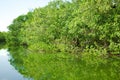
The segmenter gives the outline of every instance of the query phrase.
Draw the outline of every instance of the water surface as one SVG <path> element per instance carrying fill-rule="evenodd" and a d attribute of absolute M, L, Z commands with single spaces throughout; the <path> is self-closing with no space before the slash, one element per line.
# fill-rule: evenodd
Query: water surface
<path fill-rule="evenodd" d="M 120 57 L 106 58 L 96 57 L 91 55 L 83 56 L 85 57 L 77 56 L 76 58 L 76 55 L 63 53 L 47 53 L 41 54 L 34 52 L 30 52 L 26 49 L 21 47 L 9 47 L 7 52 L 7 49 L 1 49 L 0 52 L 0 80 L 39 80 L 120 80 Z"/>
<path fill-rule="evenodd" d="M 9 59 L 9 55 L 10 55 L 8 51 L 6 50 L 8 49 L 1 49 L 0 52 L 0 80 L 25 80 L 21 74 L 15 70 L 15 68 L 10 64 Z"/>

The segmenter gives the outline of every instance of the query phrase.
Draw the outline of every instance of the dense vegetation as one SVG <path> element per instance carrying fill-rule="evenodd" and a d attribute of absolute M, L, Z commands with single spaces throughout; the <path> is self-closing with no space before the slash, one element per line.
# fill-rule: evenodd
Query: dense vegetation
<path fill-rule="evenodd" d="M 14 66 L 17 71 L 30 80 L 102 80 L 120 80 L 120 72 L 120 58 L 115 56 L 111 57 L 109 57 L 109 56 L 118 54 L 119 56 L 120 54 L 120 5 L 118 5 L 120 0 L 118 0 L 117 4 L 112 4 L 112 1 L 108 0 L 66 0 L 68 1 L 62 0 L 55 0 L 51 2 L 46 6 L 41 8 L 37 8 L 29 12 L 25 15 L 21 15 L 14 19 L 12 24 L 8 26 L 9 30 L 7 34 L 6 33 L 4 38 L 4 33 L 0 33 L 0 40 L 5 39 L 5 37 L 7 42 L 8 46 L 8 50 L 10 53 L 9 57 L 10 64 Z M 107 56 L 104 54 L 110 54 Z M 39 53 L 41 54 L 36 54 Z"/>
<path fill-rule="evenodd" d="M 48 53 L 60 52 L 77 53 L 93 51 L 93 52 L 101 54 L 108 53 L 119 53 L 120 51 L 120 32 L 119 34 L 120 28 L 120 4 L 115 7 L 111 7 L 111 1 L 109 0 L 73 0 L 69 2 L 69 1 L 56 0 L 51 2 L 46 6 L 41 8 L 38 8 L 34 10 L 29 12 L 25 15 L 21 15 L 15 19 L 11 25 L 9 25 L 9 31 L 8 35 L 7 40 L 10 45 L 22 45 L 27 46 L 30 51 L 35 51 L 39 53 L 50 52 Z"/>
<path fill-rule="evenodd" d="M 7 42 L 6 41 L 6 37 L 7 33 L 5 32 L 0 32 L 0 44 Z"/>

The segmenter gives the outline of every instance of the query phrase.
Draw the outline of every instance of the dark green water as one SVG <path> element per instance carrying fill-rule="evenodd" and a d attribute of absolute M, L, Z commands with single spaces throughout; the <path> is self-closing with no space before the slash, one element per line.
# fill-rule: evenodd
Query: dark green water
<path fill-rule="evenodd" d="M 44 54 L 37 54 L 34 52 L 30 52 L 27 50 L 21 47 L 11 47 L 9 48 L 0 50 L 0 80 L 120 80 L 120 59 L 119 57 L 109 58 L 100 58 L 91 56 L 83 57 L 77 57 L 74 55 L 62 53 L 58 53 L 52 54 L 48 53 Z"/>

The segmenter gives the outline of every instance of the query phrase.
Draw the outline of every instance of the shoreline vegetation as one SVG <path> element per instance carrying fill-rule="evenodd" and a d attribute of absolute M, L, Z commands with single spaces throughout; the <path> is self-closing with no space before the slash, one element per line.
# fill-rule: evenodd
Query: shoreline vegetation
<path fill-rule="evenodd" d="M 104 55 L 118 55 L 119 57 L 120 51 L 120 32 L 119 34 L 120 28 L 120 5 L 117 5 L 115 8 L 111 7 L 111 2 L 108 0 L 102 0 L 104 1 L 98 0 L 97 1 L 91 0 L 86 1 L 80 0 L 65 1 L 59 0 L 54 0 L 44 7 L 41 8 L 37 8 L 32 11 L 29 12 L 25 15 L 21 15 L 14 19 L 12 25 L 11 23 L 8 27 L 9 30 L 6 35 L 6 41 L 8 45 L 21 46 L 21 45 L 26 47 L 26 48 L 32 52 L 41 53 L 58 53 L 56 52 L 70 53 L 78 55 L 82 55 L 86 53 L 88 54 L 91 53 L 95 55 L 101 56 Z"/>
<path fill-rule="evenodd" d="M 6 38 L 7 32 L 0 32 L 0 44 L 5 44 L 6 42 Z"/>
<path fill-rule="evenodd" d="M 120 5 L 111 5 L 110 0 L 73 0 L 69 1 L 61 0 L 54 0 L 44 7 L 38 8 L 31 11 L 24 15 L 21 15 L 14 19 L 12 23 L 8 27 L 9 31 L 5 33 L 3 32 L 0 33 L 0 41 L 6 42 L 8 51 L 10 55 L 9 56 L 9 61 L 12 66 L 22 75 L 29 80 L 120 80 L 120 24 Z"/>

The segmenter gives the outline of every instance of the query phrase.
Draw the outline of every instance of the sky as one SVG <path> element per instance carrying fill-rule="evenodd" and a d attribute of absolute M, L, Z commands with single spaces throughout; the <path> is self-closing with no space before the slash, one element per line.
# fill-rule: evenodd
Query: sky
<path fill-rule="evenodd" d="M 48 4 L 48 2 L 52 1 L 50 0 L 0 0 L 0 31 L 8 31 L 7 26 L 8 26 L 12 23 L 13 19 L 17 18 L 19 15 L 26 14 L 29 10 L 34 9 L 40 7 L 42 7 Z"/>

